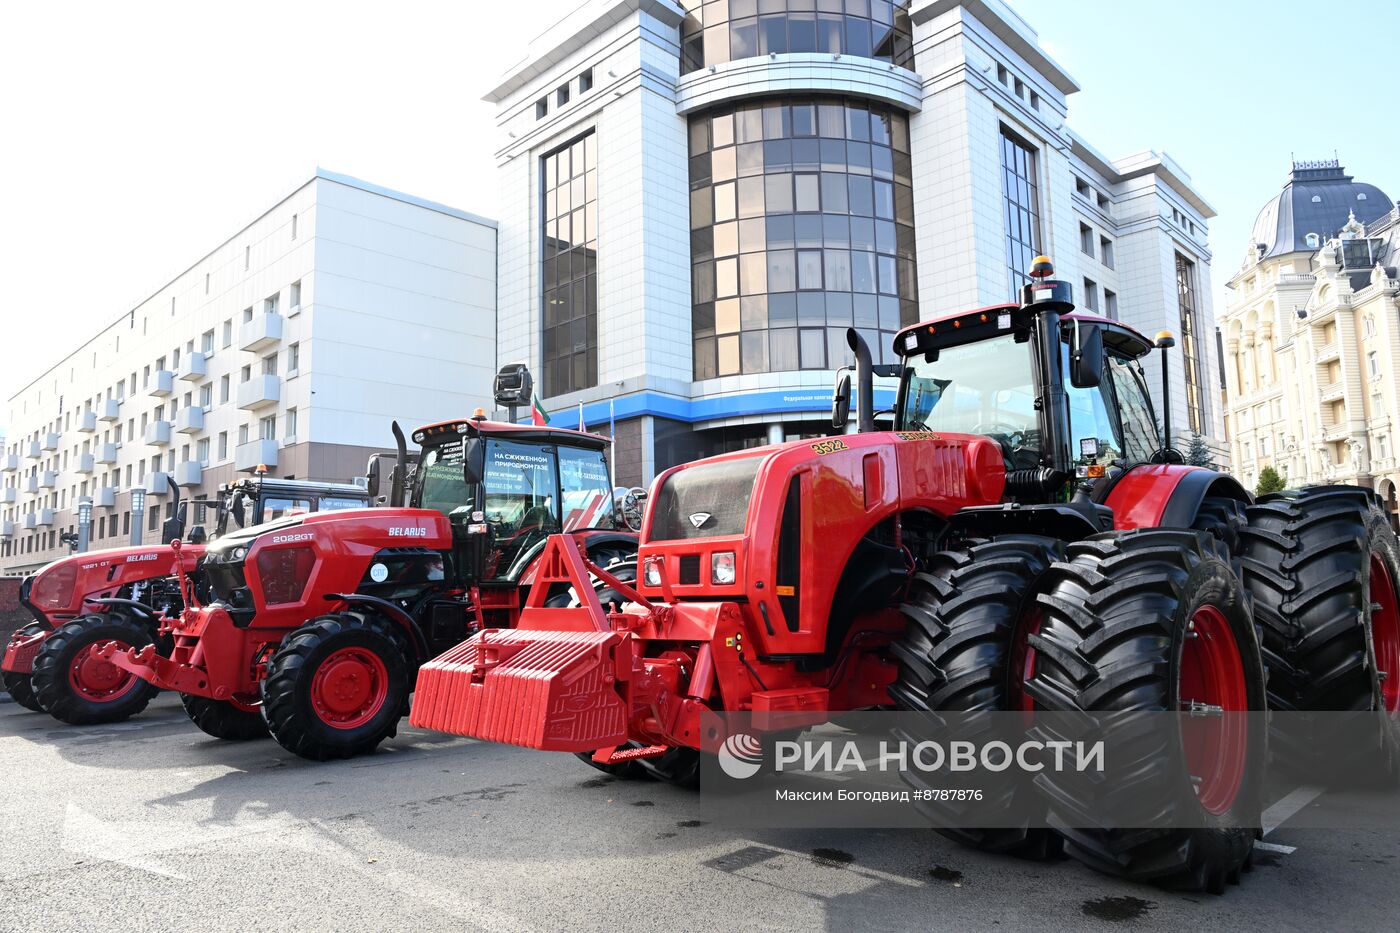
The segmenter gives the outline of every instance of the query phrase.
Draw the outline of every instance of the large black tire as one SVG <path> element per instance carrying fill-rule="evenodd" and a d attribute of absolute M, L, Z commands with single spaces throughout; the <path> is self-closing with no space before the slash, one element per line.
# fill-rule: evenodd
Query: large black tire
<path fill-rule="evenodd" d="M 1233 556 L 1238 553 L 1241 545 L 1240 533 L 1248 524 L 1245 504 L 1239 500 L 1225 497 L 1206 497 L 1199 508 L 1192 529 L 1209 533 L 1224 544 L 1228 552 Z"/>
<path fill-rule="evenodd" d="M 388 624 L 375 617 L 346 612 L 315 618 L 287 635 L 267 664 L 267 674 L 261 685 L 263 718 L 276 741 L 294 754 L 313 760 L 344 759 L 368 753 L 396 733 L 399 720 L 406 711 L 412 687 L 403 641 Z"/>
<path fill-rule="evenodd" d="M 934 555 L 926 571 L 916 575 L 901 610 L 908 622 L 904 636 L 891 647 L 900 669 L 890 692 L 900 709 L 929 714 L 929 729 L 938 729 L 938 713 L 993 712 L 1019 708 L 1021 671 L 1013 670 L 1013 645 L 1029 636 L 1036 584 L 1054 561 L 1064 559 L 1064 545 L 1056 539 L 1027 535 L 1003 537 L 991 542 Z M 1032 858 L 1054 857 L 1061 849 L 1060 838 L 1053 830 L 1028 826 L 981 829 L 959 825 L 965 807 L 956 803 L 923 801 L 915 805 L 946 836 L 971 847 Z M 936 778 L 916 769 L 906 769 L 901 775 L 916 793 L 944 786 L 946 776 Z M 1001 789 L 982 783 L 983 794 L 1000 794 L 1004 808 L 1011 808 L 1016 782 L 1010 781 Z M 929 736 L 905 734 L 900 738 L 915 743 Z M 958 719 L 962 732 L 972 723 Z M 989 720 L 986 731 L 995 731 Z"/>
<path fill-rule="evenodd" d="M 268 729 L 259 712 L 241 709 L 229 702 L 182 693 L 181 698 L 186 714 L 197 727 L 210 736 L 228 741 L 243 741 L 264 738 L 268 736 Z"/>
<path fill-rule="evenodd" d="M 115 642 L 124 647 L 140 648 L 153 643 L 150 628 L 138 621 L 119 613 L 105 613 L 77 618 L 58 627 L 43 643 L 35 659 L 32 680 L 38 702 L 57 720 L 75 725 L 120 722 L 143 711 L 160 689 L 104 661 L 91 657 L 91 648 L 102 643 Z"/>
<path fill-rule="evenodd" d="M 1260 628 L 1265 661 L 1270 670 L 1268 689 L 1271 709 L 1293 713 L 1387 710 L 1391 715 L 1377 717 L 1377 738 L 1373 745 L 1303 741 L 1278 749 L 1282 764 L 1307 768 L 1317 760 L 1362 769 L 1384 783 L 1400 779 L 1400 719 L 1396 718 L 1400 671 L 1394 647 L 1397 630 L 1395 584 L 1400 581 L 1400 548 L 1377 498 L 1365 489 L 1348 486 L 1315 486 L 1265 497 L 1248 510 L 1248 526 L 1243 533 L 1242 566 Z M 1284 729 L 1280 736 L 1299 737 L 1301 730 Z"/>
<path fill-rule="evenodd" d="M 1051 568 L 1041 597 L 1042 625 L 1032 639 L 1034 672 L 1026 687 L 1039 709 L 1055 711 L 1177 712 L 1183 707 L 1182 676 L 1187 643 L 1201 635 L 1195 624 L 1204 615 L 1217 614 L 1216 635 L 1190 650 L 1213 650 L 1204 645 L 1232 642 L 1239 658 L 1231 681 L 1247 710 L 1265 709 L 1264 674 L 1255 632 L 1241 587 L 1222 544 L 1197 531 L 1143 530 L 1099 536 L 1068 546 L 1068 560 Z M 1204 807 L 1183 762 L 1163 771 L 1172 750 L 1164 733 L 1129 747 L 1138 757 L 1116 763 L 1114 780 L 1089 772 L 1044 770 L 1036 781 L 1049 803 L 1051 823 L 1065 836 L 1069 854 L 1102 871 L 1171 887 L 1219 893 L 1248 866 L 1256 836 L 1266 733 L 1251 726 L 1235 792 L 1224 797 L 1221 813 Z M 1154 802 L 1164 825 L 1189 825 L 1201 828 L 1133 829 L 1101 826 L 1097 814 L 1114 798 Z"/>
<path fill-rule="evenodd" d="M 22 707 L 34 712 L 44 712 L 43 706 L 39 703 L 32 685 L 31 673 L 4 671 L 0 673 L 0 681 L 13 700 Z M 36 622 L 23 627 L 17 633 L 26 637 L 39 634 L 48 630 L 48 628 Z"/>

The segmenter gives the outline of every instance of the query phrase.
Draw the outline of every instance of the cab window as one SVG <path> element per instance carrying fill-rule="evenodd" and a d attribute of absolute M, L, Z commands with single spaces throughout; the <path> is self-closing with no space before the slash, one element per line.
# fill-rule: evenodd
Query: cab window
<path fill-rule="evenodd" d="M 557 462 L 554 448 L 508 441 L 488 440 L 486 449 L 484 510 L 486 522 L 491 526 L 492 552 L 486 567 L 487 579 L 511 574 L 517 560 L 550 534 L 560 530 L 556 485 Z"/>
<path fill-rule="evenodd" d="M 1139 363 L 1108 354 L 1105 380 L 1111 382 L 1123 426 L 1123 444 L 1124 458 L 1130 463 L 1149 462 L 1160 445 L 1157 424 L 1151 408 L 1145 380 Z"/>
<path fill-rule="evenodd" d="M 268 522 L 283 518 L 309 513 L 311 509 L 311 501 L 307 499 L 297 499 L 281 497 L 272 497 L 264 500 L 262 522 Z"/>
<path fill-rule="evenodd" d="M 615 528 L 616 524 L 612 502 L 612 492 L 607 465 L 602 451 L 573 448 L 561 448 L 559 452 L 560 484 L 563 498 L 562 523 L 565 531 L 593 528 Z"/>

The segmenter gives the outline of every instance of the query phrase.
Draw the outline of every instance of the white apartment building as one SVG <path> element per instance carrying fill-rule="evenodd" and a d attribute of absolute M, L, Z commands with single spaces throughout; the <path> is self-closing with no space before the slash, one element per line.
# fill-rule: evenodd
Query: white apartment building
<path fill-rule="evenodd" d="M 500 191 L 500 357 L 530 363 L 547 408 L 571 425 L 579 403 L 590 427 L 617 419 L 619 480 L 643 483 L 669 464 L 738 447 L 826 432 L 833 370 L 849 360 L 843 332 L 854 325 L 886 356 L 899 327 L 952 312 L 1011 301 L 1035 254 L 1049 253 L 1084 305 L 1152 334 L 1166 328 L 1179 336 L 1172 367 L 1173 424 L 1179 444 L 1193 429 L 1223 451 L 1211 293 L 1207 224 L 1213 213 L 1179 165 L 1159 151 L 1109 160 L 1067 127 L 1069 99 L 1080 86 L 1038 45 L 1035 30 L 1000 0 L 591 0 L 545 32 L 486 98 L 498 107 Z M 877 388 L 877 409 L 894 400 L 888 385 Z M 1161 384 L 1156 353 L 1148 363 L 1153 387 Z"/>
<path fill-rule="evenodd" d="M 494 222 L 445 206 L 319 169 L 312 178 L 137 306 L 103 329 L 8 400 L 7 441 L 0 456 L 0 573 L 24 573 L 68 552 L 58 536 L 75 528 L 79 500 L 93 500 L 92 547 L 125 546 L 131 539 L 131 489 L 148 491 L 144 540 L 155 541 L 173 506 L 166 476 L 187 496 L 213 496 L 219 484 L 266 466 L 268 475 L 344 482 L 362 474 L 370 453 L 393 449 L 389 423 L 397 418 L 405 428 L 460 415 L 489 401 L 495 365 L 496 228 Z"/>

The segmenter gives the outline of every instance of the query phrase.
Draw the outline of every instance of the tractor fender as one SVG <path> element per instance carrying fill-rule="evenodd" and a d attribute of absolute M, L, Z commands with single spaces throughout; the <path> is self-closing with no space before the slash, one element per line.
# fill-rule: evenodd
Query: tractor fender
<path fill-rule="evenodd" d="M 1129 469 L 1112 487 L 1104 503 L 1113 510 L 1115 528 L 1119 530 L 1142 528 L 1190 528 L 1204 500 L 1210 496 L 1234 499 L 1249 505 L 1253 499 L 1242 485 L 1232 477 L 1207 468 L 1178 464 L 1142 464 Z"/>
<path fill-rule="evenodd" d="M 365 594 L 352 593 L 346 594 L 328 593 L 323 597 L 328 601 L 341 601 L 349 604 L 372 607 L 404 629 L 412 641 L 419 660 L 425 660 L 430 654 L 428 641 L 421 628 L 416 621 L 400 607 L 385 599 Z"/>

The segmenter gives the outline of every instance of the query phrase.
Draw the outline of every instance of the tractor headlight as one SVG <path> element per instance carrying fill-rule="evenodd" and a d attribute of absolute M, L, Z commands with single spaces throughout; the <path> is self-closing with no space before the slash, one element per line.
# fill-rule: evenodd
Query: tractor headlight
<path fill-rule="evenodd" d="M 712 554 L 711 560 L 712 568 L 712 583 L 716 585 L 723 585 L 734 584 L 736 577 L 735 552 L 717 552 Z"/>
<path fill-rule="evenodd" d="M 645 585 L 652 587 L 659 587 L 661 584 L 661 574 L 659 561 L 655 558 L 651 558 L 645 561 L 643 574 Z"/>
<path fill-rule="evenodd" d="M 243 546 L 239 546 L 231 550 L 230 557 L 233 561 L 241 561 L 245 559 L 247 555 L 247 547 Z"/>

